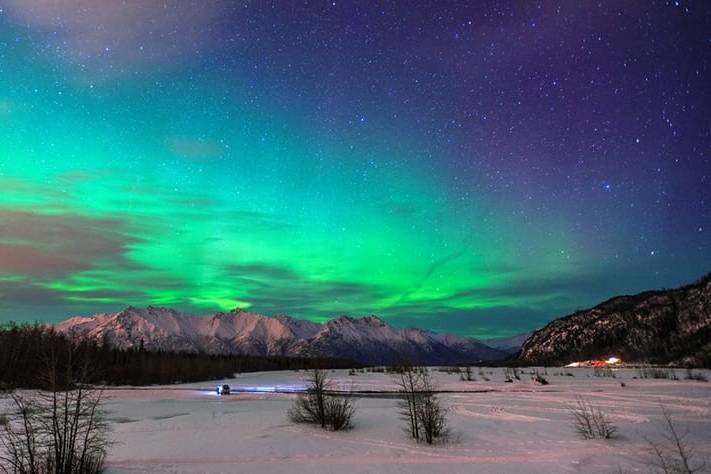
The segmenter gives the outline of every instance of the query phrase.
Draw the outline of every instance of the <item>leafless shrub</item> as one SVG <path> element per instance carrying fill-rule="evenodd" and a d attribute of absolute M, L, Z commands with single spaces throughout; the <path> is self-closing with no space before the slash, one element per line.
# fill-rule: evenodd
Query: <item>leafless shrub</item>
<path fill-rule="evenodd" d="M 351 400 L 347 398 L 339 398 L 328 393 L 334 384 L 323 369 L 312 369 L 307 379 L 307 393 L 299 394 L 293 405 L 287 413 L 292 422 L 318 424 L 323 428 L 334 431 L 350 429 L 352 425 L 352 419 L 355 413 L 355 408 Z"/>
<path fill-rule="evenodd" d="M 482 380 L 487 382 L 491 380 L 490 379 L 489 376 L 488 378 L 484 371 L 480 368 L 478 373 L 480 377 Z"/>
<path fill-rule="evenodd" d="M 674 369 L 669 369 L 643 366 L 638 368 L 637 372 L 640 379 L 647 379 L 649 378 L 658 379 L 679 380 L 677 375 Z"/>
<path fill-rule="evenodd" d="M 666 474 L 691 474 L 703 471 L 706 467 L 705 462 L 696 459 L 695 453 L 688 440 L 688 431 L 682 432 L 677 428 L 669 411 L 662 405 L 662 413 L 663 417 L 662 426 L 664 433 L 661 440 L 657 441 L 645 438 L 650 447 L 651 455 L 651 459 L 649 463 L 656 471 Z"/>
<path fill-rule="evenodd" d="M 454 366 L 449 366 L 447 367 L 441 367 L 437 369 L 438 372 L 442 372 L 447 374 L 450 375 L 454 374 L 459 375 L 461 374 L 462 370 L 460 367 Z"/>
<path fill-rule="evenodd" d="M 504 372 L 505 382 L 509 383 L 513 383 L 513 379 L 520 380 L 520 375 L 519 370 L 515 367 L 511 368 L 507 366 L 504 370 Z"/>
<path fill-rule="evenodd" d="M 460 380 L 463 381 L 474 381 L 476 380 L 473 373 L 472 367 L 468 366 L 467 366 L 460 370 Z"/>
<path fill-rule="evenodd" d="M 325 428 L 325 415 L 319 412 L 317 403 L 314 396 L 310 394 L 307 395 L 299 394 L 292 407 L 288 411 L 288 416 L 291 421 L 295 423 L 302 423 L 319 424 Z"/>
<path fill-rule="evenodd" d="M 398 373 L 402 371 L 402 364 L 398 361 L 397 361 L 392 364 L 386 367 L 385 368 L 385 373 L 391 374 Z"/>
<path fill-rule="evenodd" d="M 325 415 L 326 425 L 330 430 L 335 431 L 347 430 L 352 428 L 352 420 L 355 413 L 355 408 L 352 402 L 349 398 L 341 398 L 330 396 L 325 399 Z"/>
<path fill-rule="evenodd" d="M 616 437 L 618 429 L 600 409 L 592 406 L 583 397 L 579 396 L 576 399 L 576 404 L 570 409 L 573 417 L 574 425 L 576 432 L 584 439 L 610 439 Z"/>
<path fill-rule="evenodd" d="M 541 385 L 548 385 L 549 383 L 547 379 L 540 373 L 539 373 L 537 369 L 532 376 L 531 379 L 532 381 Z"/>
<path fill-rule="evenodd" d="M 703 382 L 707 382 L 708 380 L 706 376 L 703 373 L 694 371 L 691 369 L 687 369 L 685 379 L 690 380 L 700 381 Z"/>
<path fill-rule="evenodd" d="M 616 375 L 614 371 L 609 367 L 594 367 L 593 370 L 593 375 L 597 377 L 603 377 L 616 378 Z"/>

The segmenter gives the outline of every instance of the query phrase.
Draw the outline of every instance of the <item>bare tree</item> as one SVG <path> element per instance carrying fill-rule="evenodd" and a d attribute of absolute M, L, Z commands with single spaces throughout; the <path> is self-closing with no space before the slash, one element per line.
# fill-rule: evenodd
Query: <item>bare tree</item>
<path fill-rule="evenodd" d="M 43 437 L 39 429 L 41 425 L 40 412 L 33 400 L 26 400 L 10 391 L 9 396 L 14 409 L 3 415 L 3 423 L 0 429 L 0 469 L 6 473 L 39 473 L 43 471 L 43 462 L 40 444 Z"/>
<path fill-rule="evenodd" d="M 571 413 L 574 420 L 574 425 L 577 432 L 583 439 L 610 439 L 617 436 L 617 428 L 601 410 L 591 405 L 582 396 L 576 396 L 576 405 L 571 408 Z"/>
<path fill-rule="evenodd" d="M 691 474 L 703 471 L 706 466 L 705 462 L 697 460 L 695 453 L 688 441 L 688 432 L 680 432 L 676 426 L 670 413 L 663 405 L 662 410 L 663 419 L 662 424 L 664 431 L 662 437 L 662 441 L 655 441 L 645 438 L 650 447 L 652 454 L 652 459 L 649 463 L 660 472 L 667 474 Z"/>
<path fill-rule="evenodd" d="M 403 365 L 402 370 L 396 375 L 396 382 L 402 397 L 398 405 L 400 409 L 401 417 L 407 422 L 407 430 L 412 438 L 418 441 L 420 440 L 420 431 L 419 420 L 417 415 L 421 398 L 419 392 L 421 384 L 421 372 L 411 365 Z"/>
<path fill-rule="evenodd" d="M 421 428 L 421 432 L 424 436 L 426 443 L 432 444 L 438 440 L 445 438 L 448 434 L 446 417 L 447 411 L 440 403 L 435 393 L 436 388 L 430 372 L 424 368 L 420 379 L 421 383 L 420 389 L 421 397 L 418 407 L 417 414 Z"/>
<path fill-rule="evenodd" d="M 85 345 L 80 341 L 71 341 L 67 344 L 51 344 L 42 355 L 43 368 L 42 384 L 45 389 L 23 395 L 13 392 L 9 392 L 10 408 L 5 415 L 0 431 L 0 471 L 16 473 L 49 473 L 60 474 L 100 472 L 109 446 L 108 429 L 101 407 L 104 392 L 87 383 L 90 378 L 90 363 Z M 65 351 L 59 358 L 59 351 Z"/>
<path fill-rule="evenodd" d="M 402 371 L 397 375 L 396 382 L 402 397 L 399 403 L 400 413 L 406 424 L 406 430 L 412 438 L 419 442 L 424 439 L 429 445 L 447 436 L 446 409 L 442 407 L 435 393 L 435 385 L 430 372 L 425 368 L 420 367 L 404 366 Z"/>
<path fill-rule="evenodd" d="M 333 431 L 349 429 L 352 427 L 352 419 L 355 413 L 355 407 L 349 398 L 345 397 L 339 398 L 330 393 L 333 383 L 326 370 L 318 369 L 312 369 L 306 379 L 307 389 L 305 394 L 299 394 L 293 405 L 288 412 L 289 417 L 293 422 L 318 424 L 324 429 L 329 429 Z"/>

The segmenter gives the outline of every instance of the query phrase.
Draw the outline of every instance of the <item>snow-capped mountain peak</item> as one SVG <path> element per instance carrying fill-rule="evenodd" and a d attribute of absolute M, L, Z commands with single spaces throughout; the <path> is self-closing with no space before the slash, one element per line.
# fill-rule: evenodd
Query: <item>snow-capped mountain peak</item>
<path fill-rule="evenodd" d="M 351 359 L 366 363 L 378 364 L 406 360 L 416 363 L 443 364 L 501 358 L 503 354 L 472 339 L 435 333 L 414 328 L 397 330 L 375 315 L 362 317 L 340 316 L 323 324 L 297 319 L 284 315 L 270 317 L 242 310 L 201 315 L 181 313 L 172 309 L 149 306 L 143 309 L 128 307 L 116 313 L 101 313 L 90 317 L 78 316 L 54 325 L 59 332 L 105 340 L 120 348 L 137 348 L 142 344 L 146 350 L 199 351 L 214 353 L 235 353 L 266 356 L 313 356 Z"/>

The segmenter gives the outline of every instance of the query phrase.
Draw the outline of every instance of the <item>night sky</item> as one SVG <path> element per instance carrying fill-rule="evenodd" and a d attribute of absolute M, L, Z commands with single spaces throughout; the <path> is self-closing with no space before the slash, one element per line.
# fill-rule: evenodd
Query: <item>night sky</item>
<path fill-rule="evenodd" d="M 688 283 L 711 270 L 711 1 L 452 2 L 298 1 L 292 2 L 0 0 L 0 321 L 46 321 L 149 304 L 202 313 L 239 308 L 322 321 L 340 314 L 377 314 L 396 327 L 408 325 L 485 338 L 519 333 L 614 295 Z"/>

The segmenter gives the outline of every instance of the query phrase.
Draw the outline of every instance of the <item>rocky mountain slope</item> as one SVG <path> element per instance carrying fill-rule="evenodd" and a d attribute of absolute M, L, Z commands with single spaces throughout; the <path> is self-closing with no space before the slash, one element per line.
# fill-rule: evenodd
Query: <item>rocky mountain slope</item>
<path fill-rule="evenodd" d="M 520 359 L 527 363 L 557 365 L 579 360 L 617 356 L 626 361 L 683 364 L 705 366 L 711 365 L 711 273 L 693 284 L 677 289 L 644 292 L 633 296 L 622 296 L 611 299 L 591 309 L 577 312 L 569 316 L 553 321 L 527 339 L 521 350 Z"/>
<path fill-rule="evenodd" d="M 171 309 L 150 307 L 143 309 L 129 307 L 117 313 L 103 313 L 88 317 L 75 317 L 54 326 L 60 332 L 107 340 L 115 346 L 122 348 L 138 348 L 142 344 L 146 350 L 197 351 L 212 353 L 235 353 L 267 356 L 311 356 L 343 358 L 370 364 L 383 364 L 405 359 L 420 364 L 451 364 L 503 358 L 507 354 L 470 339 L 410 328 L 397 330 L 375 316 L 356 318 L 341 316 L 322 325 L 285 316 L 270 317 L 238 310 L 227 313 L 196 315 L 181 313 Z"/>

